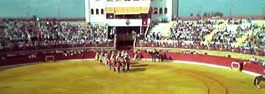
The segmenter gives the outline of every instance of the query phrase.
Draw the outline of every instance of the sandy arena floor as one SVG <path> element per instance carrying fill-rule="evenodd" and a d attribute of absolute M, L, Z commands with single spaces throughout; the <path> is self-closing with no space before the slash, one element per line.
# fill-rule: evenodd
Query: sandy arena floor
<path fill-rule="evenodd" d="M 94 61 L 60 61 L 53 63 L 44 63 L 8 68 L 0 68 L 0 94 L 265 94 L 265 87 L 264 82 L 261 90 L 253 86 L 253 81 L 254 77 L 235 70 L 209 67 L 198 65 L 171 63 L 159 63 L 145 62 L 134 64 L 131 71 L 119 74 L 108 69 L 104 66 Z"/>

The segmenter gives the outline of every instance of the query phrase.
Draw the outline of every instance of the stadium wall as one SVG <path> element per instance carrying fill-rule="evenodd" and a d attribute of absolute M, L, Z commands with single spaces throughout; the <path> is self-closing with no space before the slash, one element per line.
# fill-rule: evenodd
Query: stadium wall
<path fill-rule="evenodd" d="M 173 61 L 177 60 L 184 61 L 188 61 L 202 63 L 206 64 L 215 65 L 223 67 L 227 67 L 231 68 L 231 64 L 232 62 L 236 62 L 240 63 L 243 67 L 242 71 L 246 71 L 255 73 L 259 74 L 263 74 L 265 69 L 264 66 L 261 65 L 255 62 L 250 62 L 247 60 L 238 59 L 229 57 L 211 56 L 211 55 L 193 54 L 188 54 L 172 52 L 166 52 L 166 56 L 167 60 Z M 150 53 L 143 52 L 140 53 L 141 58 L 150 58 L 152 57 L 148 54 Z M 247 62 L 249 63 L 244 63 Z"/>
<path fill-rule="evenodd" d="M 203 64 L 207 64 L 219 66 L 224 67 L 231 67 L 231 63 L 234 62 L 239 62 L 243 67 L 242 71 L 244 71 L 258 74 L 262 74 L 264 71 L 264 67 L 261 65 L 257 63 L 248 63 L 244 64 L 244 62 L 248 62 L 247 60 L 243 60 L 234 58 L 226 57 L 214 56 L 198 54 L 188 54 L 172 52 L 166 52 L 166 57 L 169 61 L 170 60 L 176 61 L 174 60 L 180 61 L 178 60 L 182 61 L 197 62 Z M 0 65 L 1 66 L 13 65 L 22 64 L 33 63 L 46 62 L 52 60 L 47 60 L 47 57 L 53 57 L 54 60 L 51 61 L 54 61 L 60 60 L 79 59 L 94 59 L 96 54 L 94 51 L 88 51 L 90 52 L 82 53 L 64 53 L 44 54 L 36 54 L 35 56 L 29 55 L 25 55 L 8 57 L 3 60 L 1 60 Z M 143 59 L 151 58 L 151 56 L 146 52 L 143 51 L 138 54 L 141 56 L 142 60 Z"/>

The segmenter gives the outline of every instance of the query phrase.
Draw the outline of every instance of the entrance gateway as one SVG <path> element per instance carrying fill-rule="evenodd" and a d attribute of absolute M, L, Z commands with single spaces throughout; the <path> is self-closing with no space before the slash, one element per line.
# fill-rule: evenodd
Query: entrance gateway
<path fill-rule="evenodd" d="M 132 26 L 134 27 L 116 27 L 116 33 L 117 37 L 116 35 L 117 40 L 116 41 L 116 46 L 117 44 L 116 48 L 120 50 L 126 50 L 133 49 L 133 44 L 136 37 L 138 35 L 144 34 L 143 31 L 147 28 L 145 27 L 138 27 Z"/>

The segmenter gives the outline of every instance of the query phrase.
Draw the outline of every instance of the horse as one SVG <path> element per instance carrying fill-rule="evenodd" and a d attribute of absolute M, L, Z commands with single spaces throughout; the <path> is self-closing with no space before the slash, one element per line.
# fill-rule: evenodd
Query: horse
<path fill-rule="evenodd" d="M 161 53 L 160 52 L 159 57 L 160 62 L 165 62 L 163 61 L 167 59 L 167 57 L 165 53 Z"/>
<path fill-rule="evenodd" d="M 152 61 L 155 62 L 156 62 L 156 59 L 159 59 L 160 61 L 160 53 L 156 50 L 148 52 L 151 56 L 152 57 Z"/>
<path fill-rule="evenodd" d="M 258 76 L 256 77 L 255 77 L 254 81 L 254 85 L 258 88 L 260 88 L 260 85 L 262 81 L 265 81 L 265 77 L 263 76 Z"/>

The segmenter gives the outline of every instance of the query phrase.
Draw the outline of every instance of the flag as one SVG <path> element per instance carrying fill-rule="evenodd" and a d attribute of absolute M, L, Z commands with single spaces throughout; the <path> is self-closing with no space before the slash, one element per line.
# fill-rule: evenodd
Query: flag
<path fill-rule="evenodd" d="M 142 18 L 142 25 L 147 25 L 148 23 L 148 18 Z"/>

